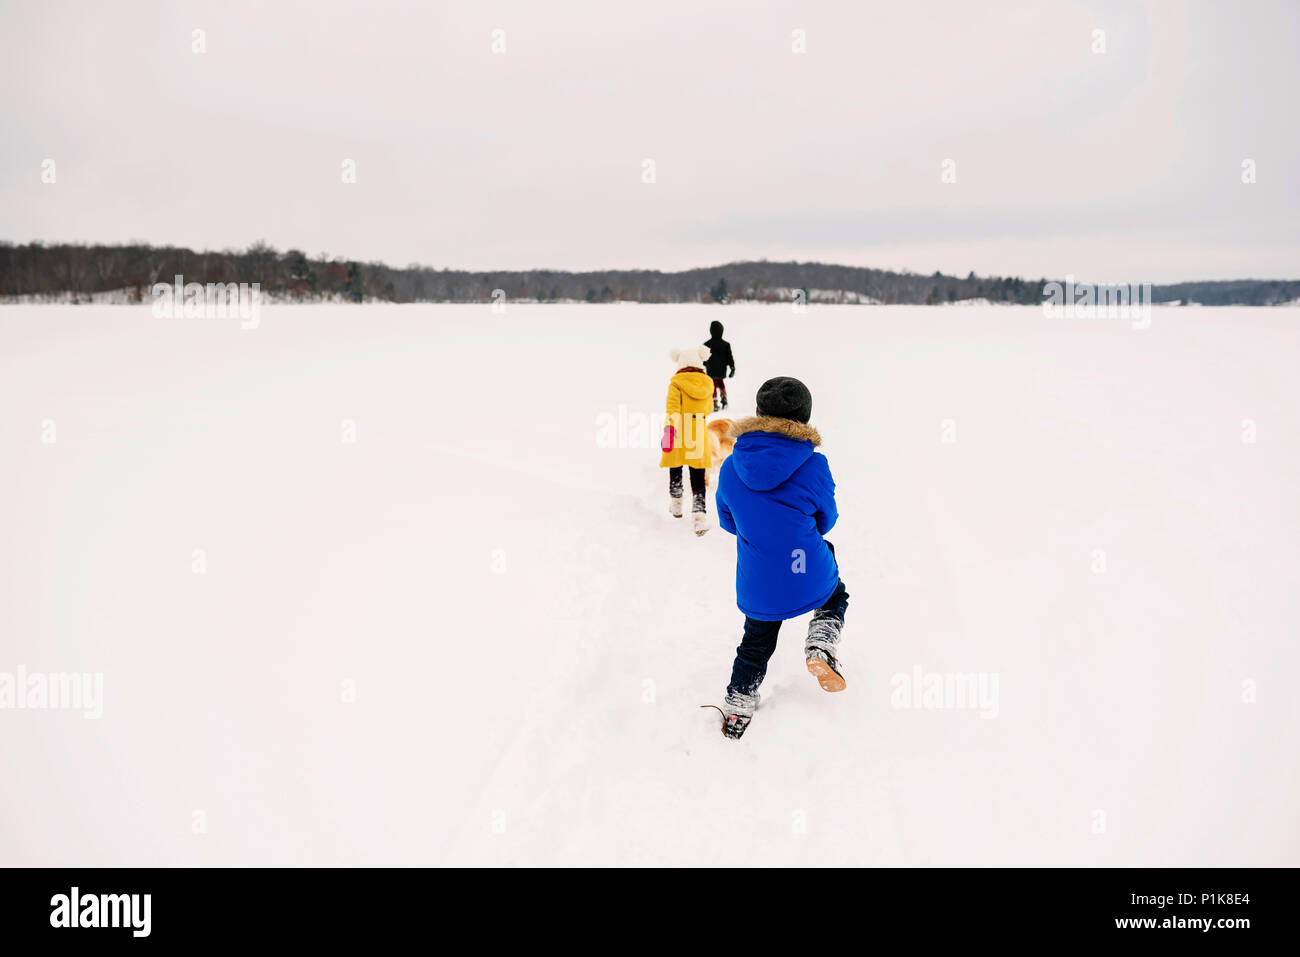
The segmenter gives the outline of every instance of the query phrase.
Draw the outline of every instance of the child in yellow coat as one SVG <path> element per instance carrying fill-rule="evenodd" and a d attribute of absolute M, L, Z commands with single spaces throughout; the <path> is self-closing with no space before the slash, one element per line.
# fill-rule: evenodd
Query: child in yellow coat
<path fill-rule="evenodd" d="M 708 529 L 705 488 L 705 473 L 712 463 L 706 420 L 713 407 L 714 381 L 704 370 L 704 365 L 710 354 L 707 345 L 685 349 L 673 349 L 669 355 L 679 368 L 670 380 L 666 401 L 666 422 L 661 447 L 662 453 L 660 466 L 669 469 L 670 512 L 674 517 L 682 517 L 683 467 L 688 468 L 693 499 L 692 509 L 693 527 L 697 535 L 703 535 Z"/>

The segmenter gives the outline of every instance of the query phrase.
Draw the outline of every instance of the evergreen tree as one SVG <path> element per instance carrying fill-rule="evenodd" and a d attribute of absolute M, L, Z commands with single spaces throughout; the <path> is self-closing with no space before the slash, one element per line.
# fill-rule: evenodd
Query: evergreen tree
<path fill-rule="evenodd" d="M 349 299 L 353 302 L 362 302 L 364 298 L 364 283 L 360 264 L 356 262 L 348 262 L 347 269 L 346 291 Z"/>

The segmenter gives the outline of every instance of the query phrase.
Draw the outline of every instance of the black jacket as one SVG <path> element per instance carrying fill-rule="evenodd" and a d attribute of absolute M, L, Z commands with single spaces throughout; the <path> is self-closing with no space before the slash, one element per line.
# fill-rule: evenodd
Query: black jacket
<path fill-rule="evenodd" d="M 705 371 L 711 378 L 725 378 L 729 372 L 734 374 L 735 366 L 731 346 L 728 342 L 722 339 L 723 327 L 719 321 L 713 321 L 710 326 L 711 338 L 703 344 L 710 349 L 710 356 L 705 364 Z"/>

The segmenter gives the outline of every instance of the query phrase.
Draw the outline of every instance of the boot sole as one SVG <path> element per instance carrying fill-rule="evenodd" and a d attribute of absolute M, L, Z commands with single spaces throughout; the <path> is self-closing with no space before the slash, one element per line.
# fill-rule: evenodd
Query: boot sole
<path fill-rule="evenodd" d="M 822 690 L 832 693 L 843 691 L 846 687 L 846 683 L 843 677 L 838 674 L 823 660 L 819 658 L 808 658 L 806 661 L 807 669 L 818 681 Z"/>

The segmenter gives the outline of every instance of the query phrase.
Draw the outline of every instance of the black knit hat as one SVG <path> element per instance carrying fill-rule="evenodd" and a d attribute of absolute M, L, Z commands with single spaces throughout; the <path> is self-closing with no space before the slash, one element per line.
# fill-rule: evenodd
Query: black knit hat
<path fill-rule="evenodd" d="M 811 419 L 812 397 L 807 387 L 799 380 L 792 377 L 780 376 L 766 381 L 759 388 L 756 399 L 756 410 L 758 415 L 783 418 L 806 424 Z"/>

